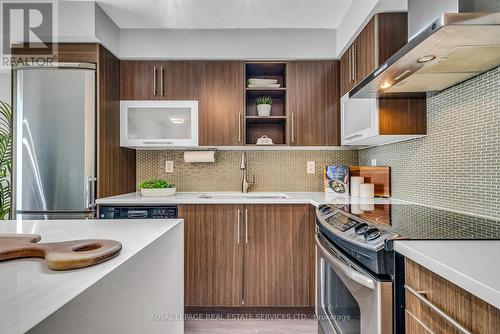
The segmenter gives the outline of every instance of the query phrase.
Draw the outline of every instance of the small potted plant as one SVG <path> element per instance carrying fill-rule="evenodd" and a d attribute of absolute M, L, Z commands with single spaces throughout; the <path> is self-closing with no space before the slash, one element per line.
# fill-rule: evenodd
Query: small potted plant
<path fill-rule="evenodd" d="M 258 116 L 270 116 L 271 112 L 272 97 L 268 96 L 261 96 L 256 99 L 257 106 Z"/>
<path fill-rule="evenodd" d="M 162 197 L 171 196 L 175 195 L 176 191 L 175 185 L 166 180 L 160 179 L 154 180 L 147 180 L 139 184 L 140 191 L 142 196 L 151 197 Z"/>

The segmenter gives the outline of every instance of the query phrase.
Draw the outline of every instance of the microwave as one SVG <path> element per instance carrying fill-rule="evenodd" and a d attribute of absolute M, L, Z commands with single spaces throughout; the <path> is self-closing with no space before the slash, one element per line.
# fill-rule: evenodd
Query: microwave
<path fill-rule="evenodd" d="M 183 147 L 198 146 L 198 101 L 190 100 L 142 101 L 135 100 L 133 101 L 128 100 L 126 101 L 120 101 L 120 146 L 131 148 L 152 148 L 175 147 Z"/>

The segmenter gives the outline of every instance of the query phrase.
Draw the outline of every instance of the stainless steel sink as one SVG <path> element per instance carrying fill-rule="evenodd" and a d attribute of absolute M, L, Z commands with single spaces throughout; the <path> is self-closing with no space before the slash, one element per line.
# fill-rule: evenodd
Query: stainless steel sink
<path fill-rule="evenodd" d="M 215 194 L 209 193 L 200 195 L 199 198 L 216 199 L 287 199 L 291 197 L 287 194 L 281 193 L 264 193 L 266 192 L 261 193 L 255 192 L 257 193 L 229 193 L 225 194 L 213 193 Z"/>

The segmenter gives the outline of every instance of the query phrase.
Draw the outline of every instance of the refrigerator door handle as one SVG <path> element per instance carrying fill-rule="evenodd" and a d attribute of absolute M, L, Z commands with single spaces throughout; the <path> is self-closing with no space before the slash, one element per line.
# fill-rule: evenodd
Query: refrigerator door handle
<path fill-rule="evenodd" d="M 97 183 L 97 179 L 98 178 L 94 177 L 92 179 L 92 191 L 91 204 L 91 208 L 95 208 L 96 206 L 97 189 L 96 188 Z"/>
<path fill-rule="evenodd" d="M 95 202 L 96 198 L 96 184 L 97 178 L 92 176 L 88 176 L 87 178 L 86 193 L 86 197 L 85 195 L 86 200 L 85 207 L 91 209 L 95 207 L 96 206 Z"/>

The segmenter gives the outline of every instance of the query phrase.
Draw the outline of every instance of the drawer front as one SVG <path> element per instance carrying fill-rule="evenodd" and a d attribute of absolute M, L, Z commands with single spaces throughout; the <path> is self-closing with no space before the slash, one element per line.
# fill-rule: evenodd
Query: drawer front
<path fill-rule="evenodd" d="M 405 322 L 406 328 L 405 333 L 408 334 L 432 334 L 432 332 L 422 323 L 413 315 L 406 310 L 405 313 Z"/>
<path fill-rule="evenodd" d="M 421 322 L 421 326 L 425 326 L 431 333 L 438 334 L 461 334 L 461 332 L 457 330 L 447 321 L 441 316 L 429 307 L 419 300 L 413 295 L 407 291 L 405 299 L 406 303 L 406 312 L 413 316 L 417 322 Z M 406 333 L 409 334 L 416 333 L 409 330 L 408 324 L 406 324 Z M 417 333 L 421 333 L 418 330 Z"/>
<path fill-rule="evenodd" d="M 405 270 L 406 285 L 407 287 L 405 296 L 407 312 L 423 324 L 432 332 L 437 334 L 442 333 L 463 333 L 449 321 L 454 321 L 466 331 L 476 334 L 487 334 L 500 333 L 500 310 L 499 310 L 474 296 L 468 292 L 421 266 L 410 260 L 406 259 Z M 429 303 L 435 306 L 435 309 L 428 305 Z M 424 298 L 418 298 L 419 295 Z"/>

